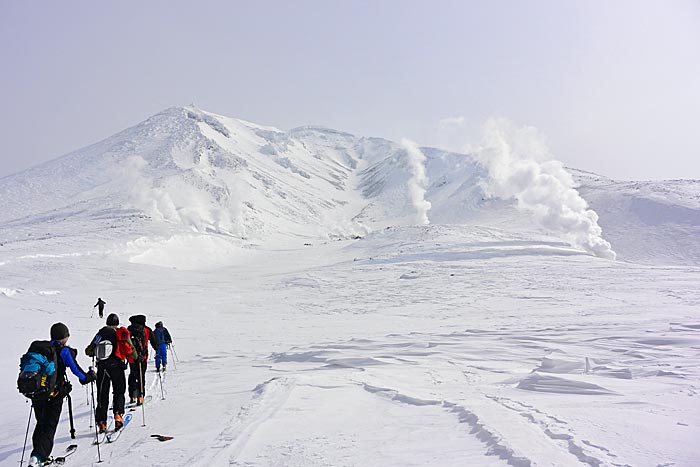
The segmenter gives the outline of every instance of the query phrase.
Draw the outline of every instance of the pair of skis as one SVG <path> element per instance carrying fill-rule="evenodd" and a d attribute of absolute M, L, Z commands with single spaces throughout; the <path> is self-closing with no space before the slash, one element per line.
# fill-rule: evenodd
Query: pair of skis
<path fill-rule="evenodd" d="M 130 422 L 132 418 L 132 414 L 127 414 L 124 418 L 124 424 L 121 429 L 115 431 L 110 429 L 113 422 L 113 417 L 110 417 L 108 428 L 103 435 L 97 442 L 101 443 L 105 442 L 110 443 L 116 442 Z M 66 462 L 67 458 L 74 454 L 78 448 L 78 444 L 73 444 L 68 447 L 63 455 L 48 459 L 48 460 L 41 463 L 39 467 L 46 467 L 62 465 Z"/>
<path fill-rule="evenodd" d="M 112 429 L 112 424 L 113 426 L 114 419 L 112 415 L 110 415 L 108 419 L 107 425 L 105 431 L 98 434 L 97 438 L 96 439 L 93 443 L 93 445 L 99 444 L 103 444 L 106 440 L 107 433 Z"/>
<path fill-rule="evenodd" d="M 133 416 L 130 412 L 124 416 L 124 423 L 122 427 L 118 430 L 113 430 L 112 427 L 114 422 L 114 418 L 110 415 L 106 431 L 100 434 L 97 439 L 93 444 L 114 443 L 121 435 L 121 434 L 130 422 Z"/>
<path fill-rule="evenodd" d="M 114 443 L 118 439 L 129 424 L 132 418 L 132 414 L 129 413 L 124 416 L 124 423 L 122 427 L 118 430 L 110 432 L 106 432 L 106 443 Z"/>
<path fill-rule="evenodd" d="M 152 397 L 151 395 L 147 395 L 144 399 L 142 404 L 132 403 L 130 402 L 125 404 L 125 409 L 131 411 L 133 411 L 142 405 L 146 405 L 147 403 L 151 401 Z"/>
<path fill-rule="evenodd" d="M 67 447 L 65 453 L 61 456 L 56 457 L 48 459 L 40 464 L 35 467 L 45 467 L 61 465 L 65 463 L 67 458 L 74 454 L 78 447 L 78 444 L 72 444 Z"/>

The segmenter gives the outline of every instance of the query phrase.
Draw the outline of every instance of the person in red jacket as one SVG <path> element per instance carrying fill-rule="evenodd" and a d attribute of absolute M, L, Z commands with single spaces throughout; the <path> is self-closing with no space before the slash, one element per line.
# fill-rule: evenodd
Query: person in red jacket
<path fill-rule="evenodd" d="M 138 355 L 137 358 L 130 362 L 129 387 L 130 402 L 138 405 L 142 404 L 145 396 L 145 376 L 147 367 L 148 355 L 148 344 L 157 352 L 157 342 L 153 332 L 146 324 L 146 319 L 145 315 L 134 315 L 129 318 L 131 324 L 128 328 L 135 348 Z"/>

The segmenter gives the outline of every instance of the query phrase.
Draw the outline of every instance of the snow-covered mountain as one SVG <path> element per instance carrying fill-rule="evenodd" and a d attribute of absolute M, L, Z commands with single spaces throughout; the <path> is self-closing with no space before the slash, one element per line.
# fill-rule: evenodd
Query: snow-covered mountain
<path fill-rule="evenodd" d="M 411 194 L 412 169 L 405 145 L 378 138 L 366 138 L 319 127 L 301 127 L 288 132 L 210 113 L 194 107 L 173 107 L 107 139 L 31 169 L 0 179 L 0 221 L 7 228 L 0 231 L 6 241 L 23 235 L 22 226 L 40 221 L 56 235 L 67 235 L 76 219 L 92 221 L 96 231 L 127 226 L 136 238 L 155 223 L 166 223 L 172 232 L 216 233 L 258 245 L 274 239 L 290 241 L 349 238 L 390 226 L 402 226 L 418 224 L 415 198 Z M 660 257 L 669 262 L 700 261 L 700 183 L 693 181 L 647 182 L 626 183 L 572 170 L 584 198 L 599 215 L 604 236 L 620 254 L 619 259 L 650 262 Z M 429 204 L 430 223 L 458 225 L 491 225 L 566 240 L 566 236 L 538 225 L 529 213 L 516 210 L 514 199 L 500 199 L 485 195 L 482 183 L 489 174 L 472 156 L 423 147 L 426 182 L 422 195 Z M 628 243 L 630 235 L 642 236 Z M 646 245 L 640 250 L 633 245 Z"/>

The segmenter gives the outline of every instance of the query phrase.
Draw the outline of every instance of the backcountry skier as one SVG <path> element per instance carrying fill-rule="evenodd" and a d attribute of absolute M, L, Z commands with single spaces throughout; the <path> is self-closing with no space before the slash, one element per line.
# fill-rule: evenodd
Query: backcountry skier
<path fill-rule="evenodd" d="M 156 370 L 160 372 L 161 362 L 163 371 L 166 371 L 167 359 L 167 347 L 172 343 L 172 339 L 170 333 L 164 326 L 162 321 L 158 321 L 155 326 L 154 335 L 157 342 L 157 349 L 155 359 Z"/>
<path fill-rule="evenodd" d="M 85 350 L 87 355 L 93 357 L 97 360 L 97 382 L 98 400 L 95 415 L 95 421 L 99 432 L 105 432 L 107 428 L 107 414 L 109 406 L 110 383 L 112 386 L 114 422 L 115 430 L 119 430 L 123 425 L 124 421 L 123 416 L 125 407 L 126 378 L 125 374 L 127 358 L 134 358 L 136 354 L 127 329 L 119 326 L 119 317 L 113 313 L 107 317 L 106 326 L 100 329 L 91 342 Z"/>
<path fill-rule="evenodd" d="M 106 303 L 100 298 L 102 297 L 98 297 L 97 302 L 93 307 L 93 309 L 96 307 L 98 307 L 99 317 L 102 318 L 103 318 L 104 307 Z"/>
<path fill-rule="evenodd" d="M 49 395 L 48 399 L 32 399 L 32 405 L 36 420 L 36 424 L 32 438 L 33 447 L 29 463 L 29 467 L 39 467 L 49 459 L 53 449 L 55 433 L 60 417 L 64 399 L 73 388 L 66 377 L 66 368 L 70 368 L 72 373 L 77 377 L 82 385 L 88 384 L 97 378 L 93 370 L 85 371 L 76 362 L 77 351 L 66 345 L 70 335 L 68 327 L 61 322 L 53 324 L 50 330 L 51 342 L 39 341 L 53 347 L 57 355 L 56 382 L 55 390 Z"/>
<path fill-rule="evenodd" d="M 148 347 L 149 343 L 157 352 L 157 343 L 152 330 L 146 324 L 146 315 L 135 315 L 128 318 L 131 323 L 128 329 L 131 334 L 133 344 L 138 355 L 138 357 L 132 361 L 130 360 L 129 388 L 130 402 L 138 405 L 142 404 L 145 396 L 145 379 L 148 357 Z"/>

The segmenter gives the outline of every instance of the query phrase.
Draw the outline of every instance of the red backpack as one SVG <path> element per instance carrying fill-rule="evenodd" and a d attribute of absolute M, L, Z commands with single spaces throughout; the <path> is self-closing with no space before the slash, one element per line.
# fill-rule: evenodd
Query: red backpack
<path fill-rule="evenodd" d="M 116 328 L 117 343 L 114 355 L 121 360 L 127 360 L 134 361 L 131 359 L 132 349 L 128 341 L 130 337 L 130 334 L 127 328 L 123 327 Z"/>

